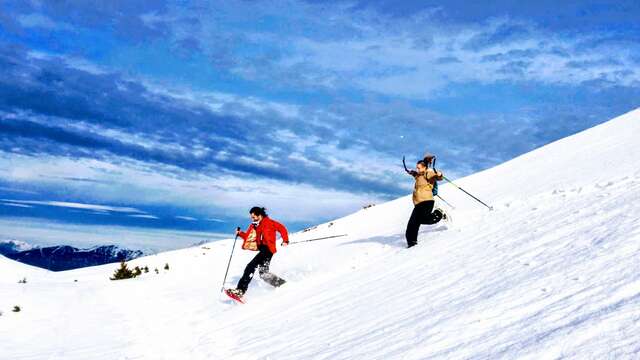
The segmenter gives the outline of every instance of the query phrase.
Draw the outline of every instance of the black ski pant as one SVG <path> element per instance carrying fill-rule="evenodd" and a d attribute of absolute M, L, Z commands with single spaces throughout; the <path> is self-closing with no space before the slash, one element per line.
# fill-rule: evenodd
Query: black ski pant
<path fill-rule="evenodd" d="M 432 212 L 434 207 L 434 200 L 429 200 L 416 204 L 408 222 L 405 235 L 406 237 L 408 247 L 416 245 L 419 229 L 422 224 L 429 225 L 438 223 L 442 218 L 442 214 L 440 211 Z"/>
<path fill-rule="evenodd" d="M 266 245 L 260 245 L 258 248 L 258 253 L 247 265 L 241 278 L 238 283 L 237 288 L 245 293 L 254 275 L 256 268 L 258 268 L 259 276 L 266 282 L 275 287 L 277 287 L 285 283 L 285 280 L 269 272 L 269 266 L 273 255 Z"/>

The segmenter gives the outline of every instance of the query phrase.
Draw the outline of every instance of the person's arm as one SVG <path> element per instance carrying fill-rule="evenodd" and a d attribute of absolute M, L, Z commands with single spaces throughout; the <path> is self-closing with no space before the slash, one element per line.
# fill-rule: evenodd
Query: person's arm
<path fill-rule="evenodd" d="M 418 174 L 418 172 L 414 170 L 409 170 L 406 165 L 405 161 L 405 157 L 403 157 L 403 166 L 406 173 L 415 178 Z"/>
<path fill-rule="evenodd" d="M 443 173 L 440 171 L 435 171 L 432 169 L 428 169 L 427 172 L 427 180 L 431 182 L 432 180 L 436 180 L 439 181 L 443 180 Z"/>
<path fill-rule="evenodd" d="M 237 235 L 243 239 L 243 240 L 247 240 L 248 234 L 250 233 L 251 229 L 251 225 L 249 225 L 246 232 L 242 232 L 238 227 L 237 234 Z"/>
<path fill-rule="evenodd" d="M 281 245 L 285 246 L 289 244 L 288 233 L 286 227 L 282 224 L 276 221 L 272 220 L 275 227 L 276 231 L 280 233 L 282 238 L 282 243 Z"/>

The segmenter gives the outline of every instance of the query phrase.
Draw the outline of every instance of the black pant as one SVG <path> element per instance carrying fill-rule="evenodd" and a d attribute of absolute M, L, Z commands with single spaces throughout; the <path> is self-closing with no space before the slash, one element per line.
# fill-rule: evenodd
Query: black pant
<path fill-rule="evenodd" d="M 260 277 L 266 282 L 275 287 L 277 287 L 285 283 L 285 280 L 269 272 L 269 267 L 271 259 L 273 255 L 266 245 L 260 245 L 258 248 L 258 254 L 248 263 L 242 276 L 238 283 L 237 288 L 245 293 L 254 275 L 255 269 L 258 268 Z"/>
<path fill-rule="evenodd" d="M 439 211 L 432 212 L 434 205 L 434 200 L 430 200 L 419 203 L 415 206 L 408 222 L 405 234 L 408 246 L 410 247 L 417 244 L 417 237 L 419 230 L 421 224 L 437 224 L 442 218 L 442 213 Z"/>

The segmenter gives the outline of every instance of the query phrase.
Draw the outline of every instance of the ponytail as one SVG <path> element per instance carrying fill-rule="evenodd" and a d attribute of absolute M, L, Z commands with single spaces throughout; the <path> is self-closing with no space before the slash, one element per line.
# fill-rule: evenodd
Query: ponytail
<path fill-rule="evenodd" d="M 252 207 L 249 212 L 250 214 L 254 214 L 254 215 L 266 217 L 267 216 L 266 209 L 263 207 L 259 207 L 255 206 L 257 207 Z"/>

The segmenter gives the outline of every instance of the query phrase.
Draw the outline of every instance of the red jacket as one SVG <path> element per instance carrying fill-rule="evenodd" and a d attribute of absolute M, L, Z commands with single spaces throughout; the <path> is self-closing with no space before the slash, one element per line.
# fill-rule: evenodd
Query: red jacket
<path fill-rule="evenodd" d="M 288 244 L 288 233 L 286 227 L 277 221 L 271 219 L 267 216 L 262 219 L 256 229 L 256 239 L 258 246 L 265 244 L 274 255 L 276 252 L 276 231 L 280 233 L 283 241 Z M 250 224 L 246 232 L 239 232 L 239 236 L 246 240 L 254 224 Z"/>

